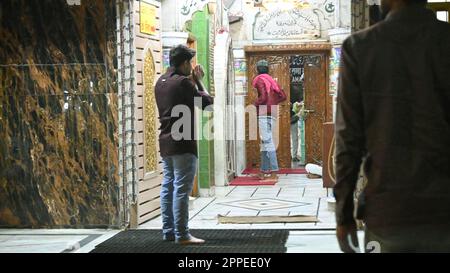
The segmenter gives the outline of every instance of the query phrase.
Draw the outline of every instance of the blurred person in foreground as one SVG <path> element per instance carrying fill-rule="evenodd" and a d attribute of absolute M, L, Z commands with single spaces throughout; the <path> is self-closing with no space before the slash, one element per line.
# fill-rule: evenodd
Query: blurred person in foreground
<path fill-rule="evenodd" d="M 356 215 L 365 222 L 365 251 L 398 252 L 450 252 L 450 24 L 436 20 L 435 14 L 426 8 L 426 0 L 381 0 L 381 7 L 384 20 L 370 28 L 352 35 L 343 44 L 336 119 L 336 185 L 334 189 L 336 200 L 337 239 L 343 252 L 355 252 L 359 249 L 354 216 L 354 192 L 361 164 L 368 182 L 359 199 Z"/>

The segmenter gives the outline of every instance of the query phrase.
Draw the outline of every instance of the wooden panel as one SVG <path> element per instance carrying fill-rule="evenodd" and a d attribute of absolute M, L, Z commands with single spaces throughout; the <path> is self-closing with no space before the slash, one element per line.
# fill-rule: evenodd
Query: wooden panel
<path fill-rule="evenodd" d="M 138 194 L 138 203 L 140 204 L 147 201 L 154 199 L 159 197 L 161 189 L 161 186 L 157 186 L 157 187 L 147 190 Z"/>
<path fill-rule="evenodd" d="M 135 118 L 138 120 L 142 120 L 143 118 L 143 109 L 141 108 L 137 108 L 139 109 L 135 109 Z"/>
<path fill-rule="evenodd" d="M 146 176 L 144 180 L 139 182 L 138 187 L 138 188 L 140 192 L 145 190 L 153 188 L 158 186 L 161 185 L 163 179 L 161 174 L 160 176 L 158 171 L 157 176 L 149 179 Z"/>
<path fill-rule="evenodd" d="M 322 161 L 322 124 L 326 121 L 332 121 L 332 97 L 329 96 L 328 65 L 329 50 L 331 49 L 331 44 L 301 44 L 299 45 L 263 46 L 246 46 L 248 70 L 247 69 L 248 81 L 248 92 L 246 98 L 246 105 L 253 103 L 257 97 L 256 91 L 252 86 L 252 80 L 256 75 L 256 62 L 261 59 L 267 59 L 270 64 L 269 72 L 274 78 L 278 78 L 279 83 L 285 91 L 290 91 L 289 70 L 289 56 L 294 55 L 304 55 L 308 56 L 312 55 L 321 56 L 320 63 L 316 66 L 305 66 L 305 109 L 312 110 L 316 111 L 310 114 L 306 123 L 305 137 L 306 139 L 307 163 L 318 163 Z M 278 119 L 280 122 L 279 146 L 277 150 L 278 161 L 281 168 L 291 168 L 290 143 L 290 119 L 288 103 L 289 99 L 280 108 Z M 257 140 L 249 140 L 249 118 L 247 114 L 245 118 L 246 126 L 246 147 L 247 167 L 255 167 L 260 167 L 259 134 Z M 290 92 L 286 92 L 288 96 Z"/>
<path fill-rule="evenodd" d="M 325 74 L 325 81 L 326 79 L 325 85 L 326 95 L 325 93 L 326 101 L 326 110 L 325 108 L 326 116 L 326 122 L 333 122 L 333 97 L 330 93 L 330 69 L 329 71 L 330 66 L 330 62 L 331 52 L 327 53 L 324 53 L 326 62 L 325 65 L 326 69 Z"/>
<path fill-rule="evenodd" d="M 144 130 L 144 126 L 143 121 L 136 120 L 135 123 L 135 128 L 136 132 L 139 132 Z"/>
<path fill-rule="evenodd" d="M 327 95 L 326 98 L 327 98 L 326 103 L 326 122 L 332 122 L 333 120 L 333 97 L 331 95 Z"/>
<path fill-rule="evenodd" d="M 141 73 L 142 74 L 144 67 L 144 62 L 142 61 L 136 61 L 136 69 L 137 73 Z"/>
<path fill-rule="evenodd" d="M 143 50 L 147 48 L 151 49 L 154 56 L 154 59 L 159 60 L 161 59 L 158 56 L 157 53 L 161 53 L 162 49 L 162 44 L 160 40 L 150 39 L 146 37 L 136 36 L 135 39 L 135 46 L 138 50 L 139 49 Z"/>
<path fill-rule="evenodd" d="M 136 49 L 135 52 L 136 58 L 138 61 L 139 62 L 143 62 L 145 56 L 144 51 L 143 49 Z M 142 69 L 141 70 L 142 72 Z"/>
<path fill-rule="evenodd" d="M 289 107 L 290 95 L 288 91 L 290 90 L 289 63 L 289 55 L 277 55 L 257 55 L 251 56 L 248 62 L 248 89 L 249 91 L 246 98 L 246 105 L 253 104 L 257 97 L 257 91 L 252 86 L 252 81 L 256 75 L 256 62 L 262 59 L 266 59 L 269 63 L 269 74 L 278 81 L 280 85 L 285 91 L 287 98 L 287 100 L 280 104 L 277 118 L 278 134 L 274 134 L 274 142 L 277 147 L 277 151 L 278 163 L 280 168 L 291 168 L 290 142 L 290 138 L 285 136 L 290 136 L 290 116 Z M 249 125 L 250 120 L 248 116 L 246 116 L 246 137 L 247 141 L 246 148 L 247 166 L 256 168 L 260 166 L 260 148 L 259 132 L 257 140 L 249 140 L 250 136 Z M 277 132 L 275 128 L 273 132 Z"/>
<path fill-rule="evenodd" d="M 136 69 L 137 73 L 142 73 L 144 66 L 144 62 L 142 61 L 136 61 Z"/>
<path fill-rule="evenodd" d="M 139 169 L 139 167 L 136 171 L 136 177 L 139 182 L 137 183 L 140 184 L 144 179 L 144 171 L 143 169 Z"/>
<path fill-rule="evenodd" d="M 156 7 L 157 9 L 157 16 L 161 17 L 161 3 L 157 1 L 151 0 L 144 0 L 143 2 L 150 4 Z M 136 13 L 138 13 L 140 9 L 139 0 L 135 0 L 135 2 L 134 9 Z"/>
<path fill-rule="evenodd" d="M 315 112 L 308 113 L 305 122 L 305 132 L 306 154 L 306 163 L 316 163 L 314 164 L 322 163 L 322 126 L 326 119 L 326 115 L 325 111 L 326 107 L 326 100 L 328 96 L 326 72 L 326 55 L 321 54 L 319 55 L 311 55 L 309 61 L 306 61 L 305 66 L 305 77 L 304 81 L 305 89 L 305 96 L 304 100 L 305 106 L 305 110 L 311 110 Z"/>
<path fill-rule="evenodd" d="M 136 88 L 136 94 L 139 94 L 135 96 L 141 96 L 141 100 L 144 93 L 144 86 L 142 85 L 137 85 Z M 136 100 L 136 97 L 135 98 Z"/>
<path fill-rule="evenodd" d="M 136 81 L 137 85 L 143 85 L 143 75 L 142 71 L 137 71 L 136 74 Z M 141 95 L 140 93 L 139 95 Z"/>
<path fill-rule="evenodd" d="M 161 71 L 162 71 L 162 66 L 161 62 L 156 62 L 155 65 L 155 71 L 158 71 L 156 72 Z"/>
<path fill-rule="evenodd" d="M 144 98 L 145 93 L 143 72 L 144 66 L 144 61 L 146 56 L 147 50 L 151 50 L 153 59 L 155 64 L 155 80 L 159 77 L 157 73 L 161 74 L 162 48 L 162 44 L 160 39 L 161 31 L 161 22 L 160 18 L 161 14 L 160 2 L 149 0 L 147 2 L 157 7 L 157 16 L 156 21 L 157 33 L 154 35 L 148 35 L 140 32 L 140 26 L 139 1 L 135 1 L 135 13 L 134 17 L 135 27 L 135 38 L 134 36 L 136 63 L 136 88 L 135 101 L 136 107 L 135 112 L 136 116 L 135 127 L 136 132 L 135 137 L 137 145 L 136 148 L 136 158 L 138 186 L 138 190 L 141 194 L 138 194 L 138 222 L 141 224 L 146 221 L 159 215 L 161 212 L 159 208 L 160 204 L 159 197 L 161 186 L 162 176 L 158 173 L 149 177 L 149 174 L 146 174 L 144 169 L 145 165 L 145 159 L 144 155 L 145 151 L 144 141 L 145 137 L 144 132 L 145 128 Z"/>
<path fill-rule="evenodd" d="M 135 35 L 134 40 L 135 44 L 136 68 L 136 89 L 135 102 L 136 106 L 135 137 L 137 144 L 136 148 L 137 162 L 138 189 L 140 193 L 138 196 L 138 212 L 140 224 L 160 214 L 159 206 L 159 200 L 160 188 L 162 177 L 158 171 L 153 176 L 149 173 L 145 173 L 144 167 L 146 164 L 146 158 L 144 157 L 145 149 L 144 143 L 146 138 L 144 132 L 145 128 L 145 120 L 149 121 L 144 112 L 144 97 L 144 93 L 150 91 L 145 89 L 143 73 L 147 50 L 151 50 L 153 61 L 155 65 L 155 70 L 150 73 L 155 74 L 155 81 L 151 85 L 155 84 L 161 73 L 162 51 L 162 44 L 160 39 L 161 31 L 161 22 L 160 18 L 161 14 L 160 2 L 151 0 L 144 1 L 157 7 L 157 14 L 156 23 L 157 33 L 154 35 L 148 35 L 140 32 L 140 26 L 139 1 L 135 1 L 135 13 L 134 17 L 135 23 Z M 154 132 L 156 138 L 158 132 Z M 156 129 L 149 128 L 153 131 Z M 151 199 L 158 198 L 154 200 Z"/>
<path fill-rule="evenodd" d="M 136 107 L 138 108 L 142 108 L 143 106 L 143 94 L 139 92 L 142 92 L 137 90 L 136 89 L 136 93 L 134 98 Z"/>
<path fill-rule="evenodd" d="M 162 210 L 158 209 L 152 212 L 139 217 L 139 224 L 142 224 L 160 215 Z"/>
<path fill-rule="evenodd" d="M 136 162 L 137 168 L 140 168 L 144 166 L 144 158 L 143 156 L 140 156 L 136 157 Z"/>
<path fill-rule="evenodd" d="M 141 91 L 143 84 L 143 76 L 142 71 L 137 71 L 136 74 L 136 79 L 137 89 L 139 88 Z M 162 67 L 161 63 L 155 63 L 155 71 L 161 71 Z M 159 75 L 154 77 L 157 79 L 159 79 Z M 141 94 L 143 93 L 138 93 Z"/>
<path fill-rule="evenodd" d="M 143 50 L 145 49 L 141 49 L 137 48 L 136 51 L 137 67 L 137 71 L 142 71 L 143 67 L 143 60 L 145 56 L 145 52 L 147 52 Z M 156 52 L 152 50 L 152 54 L 155 61 L 155 64 L 160 63 L 161 63 L 162 57 L 162 53 L 160 52 Z"/>
<path fill-rule="evenodd" d="M 139 205 L 138 210 L 138 215 L 141 215 L 157 209 L 160 208 L 160 198 L 159 198 L 152 200 L 146 203 Z"/>
<path fill-rule="evenodd" d="M 161 39 L 160 37 L 156 37 L 142 34 L 143 33 L 138 33 L 140 34 L 135 34 L 135 39 L 141 38 L 144 39 L 151 41 L 154 41 L 156 43 L 160 43 Z M 160 48 L 158 45 L 157 49 Z"/>
<path fill-rule="evenodd" d="M 135 35 L 137 37 L 141 37 L 146 39 L 158 41 L 161 40 L 161 32 L 159 31 L 158 30 L 155 36 L 154 35 L 150 35 L 142 33 L 139 30 L 139 26 L 137 25 L 136 24 L 136 28 L 138 28 Z"/>
<path fill-rule="evenodd" d="M 136 49 L 135 52 L 136 59 L 137 63 L 142 62 L 144 61 L 144 57 L 143 50 L 141 49 Z"/>
<path fill-rule="evenodd" d="M 141 55 L 143 54 L 143 50 L 136 49 L 140 52 L 137 54 L 141 54 L 137 60 L 136 61 L 136 71 L 138 72 L 142 72 L 144 68 L 144 62 L 141 58 L 145 55 Z M 155 66 L 157 66 L 157 64 L 161 64 L 162 56 L 162 54 L 157 52 L 152 51 L 153 56 L 155 59 L 155 63 L 154 61 Z M 161 68 L 160 67 L 155 67 L 155 72 L 161 72 Z"/>
<path fill-rule="evenodd" d="M 152 50 L 152 54 L 155 61 L 155 65 L 159 63 L 161 63 L 162 59 L 162 52 L 160 51 Z M 159 71 L 161 70 L 157 70 L 155 71 Z"/>
<path fill-rule="evenodd" d="M 144 86 L 142 85 L 138 85 L 136 86 L 135 95 L 135 100 L 136 104 L 138 103 L 137 100 L 141 100 L 139 102 L 140 104 L 138 105 L 142 105 L 143 101 L 142 102 L 144 91 Z M 160 76 L 158 75 L 157 77 L 159 78 Z"/>
<path fill-rule="evenodd" d="M 251 140 L 250 138 L 254 133 L 250 133 L 250 128 L 257 128 L 257 126 L 249 124 L 252 122 L 258 122 L 252 119 L 254 118 L 249 116 L 251 114 L 246 114 L 245 119 L 245 124 L 246 146 L 246 163 L 247 167 L 256 168 L 260 168 L 260 159 L 259 155 L 260 153 L 259 146 L 260 140 L 259 133 L 257 133 L 257 140 Z M 247 76 L 248 90 L 245 103 L 246 107 L 252 104 L 257 98 L 257 91 L 253 88 L 252 83 L 253 80 L 256 75 L 256 67 L 257 57 L 252 56 L 247 62 L 248 72 Z"/>
<path fill-rule="evenodd" d="M 134 139 L 136 139 L 136 143 L 142 143 L 144 140 L 144 134 L 142 133 L 138 133 L 140 134 L 136 134 L 136 138 Z"/>
<path fill-rule="evenodd" d="M 160 1 L 152 0 L 142 0 L 145 2 L 159 8 L 161 7 L 161 5 Z M 135 10 L 136 11 L 140 10 L 139 9 L 139 4 L 140 0 L 135 0 L 135 6 L 134 4 Z"/>
<path fill-rule="evenodd" d="M 328 122 L 323 125 L 323 153 L 322 158 L 324 159 L 323 172 L 323 187 L 330 188 L 334 187 L 335 183 L 334 157 L 335 140 L 334 135 L 334 123 Z"/>
<path fill-rule="evenodd" d="M 143 143 L 138 143 L 136 146 L 136 155 L 139 156 L 144 155 L 144 148 L 143 150 L 144 146 Z"/>
<path fill-rule="evenodd" d="M 136 36 L 134 41 L 135 45 L 136 48 L 141 49 L 145 49 L 150 40 L 146 39 L 147 38 L 138 37 Z"/>

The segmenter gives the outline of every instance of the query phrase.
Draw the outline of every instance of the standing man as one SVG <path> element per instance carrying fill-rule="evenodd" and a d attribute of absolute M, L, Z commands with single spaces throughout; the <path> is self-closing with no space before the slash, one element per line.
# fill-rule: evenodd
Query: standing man
<path fill-rule="evenodd" d="M 161 157 L 163 162 L 163 179 L 161 193 L 161 209 L 163 225 L 163 240 L 174 241 L 181 244 L 202 244 L 204 240 L 196 238 L 190 234 L 188 226 L 189 212 L 188 206 L 189 202 L 189 196 L 193 187 L 193 183 L 197 168 L 197 145 L 195 134 L 194 98 L 201 98 L 203 108 L 213 103 L 213 99 L 202 86 L 201 81 L 204 75 L 203 71 L 199 65 L 193 71 L 191 62 L 195 55 L 195 51 L 183 45 L 180 45 L 170 50 L 170 68 L 157 82 L 155 88 L 156 101 L 159 113 L 159 118 L 161 123 L 159 140 Z M 183 116 L 179 117 L 178 112 L 175 113 L 177 108 L 181 109 L 188 109 L 187 113 L 183 111 Z M 183 123 L 182 127 L 174 126 L 182 120 L 187 120 L 189 124 Z"/>
<path fill-rule="evenodd" d="M 276 112 L 272 113 L 273 108 L 286 99 L 286 96 L 278 84 L 269 74 L 269 66 L 268 61 L 264 60 L 257 61 L 257 69 L 258 75 L 253 81 L 252 86 L 258 91 L 258 98 L 254 104 L 257 108 L 259 130 L 261 141 L 260 147 L 261 157 L 261 173 L 258 175 L 259 179 L 265 179 L 268 174 L 268 179 L 277 179 L 278 166 L 276 150 L 273 140 L 273 131 Z"/>
<path fill-rule="evenodd" d="M 298 156 L 299 134 L 299 111 L 298 104 L 301 100 L 301 95 L 300 92 L 304 91 L 300 88 L 300 84 L 291 82 L 290 103 L 290 119 L 291 145 L 291 152 L 292 162 L 298 162 L 299 160 Z"/>
<path fill-rule="evenodd" d="M 305 165 L 305 145 L 304 140 L 305 142 L 304 133 L 304 123 L 306 116 L 306 114 L 303 100 L 301 100 L 301 101 L 294 104 L 293 109 L 293 110 L 299 118 L 297 131 L 299 132 L 300 146 L 300 155 L 299 162 L 300 160 L 300 165 Z"/>
<path fill-rule="evenodd" d="M 385 20 L 366 30 L 352 35 L 343 44 L 336 122 L 336 173 L 337 183 L 334 190 L 336 199 L 337 236 L 341 249 L 345 252 L 356 251 L 357 241 L 354 214 L 354 193 L 361 162 L 368 181 L 359 203 L 357 215 L 364 220 L 366 227 L 366 251 L 397 252 L 450 252 L 450 73 L 450 25 L 437 20 L 434 13 L 426 8 L 426 0 L 382 0 L 381 7 Z"/>

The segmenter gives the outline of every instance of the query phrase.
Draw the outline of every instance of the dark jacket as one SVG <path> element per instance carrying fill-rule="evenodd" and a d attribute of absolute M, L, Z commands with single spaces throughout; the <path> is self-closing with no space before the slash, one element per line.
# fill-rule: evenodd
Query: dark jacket
<path fill-rule="evenodd" d="M 197 155 L 197 145 L 195 135 L 195 129 L 194 100 L 195 96 L 201 98 L 201 105 L 202 109 L 209 105 L 213 104 L 213 98 L 203 91 L 199 91 L 194 83 L 191 79 L 176 72 L 174 68 L 169 68 L 167 72 L 157 81 L 155 88 L 155 94 L 159 115 L 159 119 L 161 124 L 159 140 L 160 148 L 160 153 L 162 157 L 187 153 Z M 178 130 L 183 115 L 175 111 L 173 118 L 172 111 L 176 105 L 187 107 L 186 110 L 189 109 L 190 115 L 189 119 L 190 125 L 181 127 L 182 129 Z M 172 135 L 172 126 L 179 120 L 176 127 L 175 132 L 180 132 L 180 134 Z"/>
<path fill-rule="evenodd" d="M 275 106 L 282 102 L 286 100 L 286 96 L 283 89 L 281 87 L 280 89 L 281 91 L 282 92 L 278 93 L 272 90 L 271 92 L 267 92 L 266 87 L 263 80 L 258 80 L 256 83 L 256 88 L 258 93 L 258 97 L 254 104 L 257 108 L 257 112 L 258 116 L 266 116 L 271 115 L 272 106 Z"/>
<path fill-rule="evenodd" d="M 365 158 L 364 170 L 368 180 L 368 184 L 364 191 L 365 203 L 363 217 L 369 229 L 380 234 L 398 228 L 428 224 L 433 226 L 442 225 L 450 227 L 450 25 L 437 20 L 433 12 L 420 5 L 412 5 L 397 12 L 389 14 L 386 20 L 364 31 L 354 34 L 345 41 L 342 48 L 342 59 L 338 94 L 336 124 L 336 175 L 337 183 L 334 190 L 336 199 L 336 216 L 338 224 L 347 224 L 353 222 L 353 195 L 362 159 Z"/>

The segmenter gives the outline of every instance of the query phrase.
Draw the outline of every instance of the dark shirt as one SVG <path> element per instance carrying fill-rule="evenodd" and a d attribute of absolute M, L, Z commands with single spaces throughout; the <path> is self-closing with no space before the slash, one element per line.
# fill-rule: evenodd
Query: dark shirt
<path fill-rule="evenodd" d="M 155 94 L 159 115 L 160 124 L 161 122 L 159 141 L 161 157 L 169 156 L 187 153 L 197 155 L 197 144 L 195 136 L 195 130 L 194 97 L 200 97 L 202 110 L 213 103 L 213 98 L 203 91 L 199 91 L 193 81 L 189 78 L 176 72 L 174 68 L 169 68 L 167 72 L 157 81 L 155 88 Z M 176 110 L 172 117 L 172 111 L 177 104 L 189 110 L 190 117 L 185 117 Z M 190 122 L 185 126 L 177 126 L 185 119 Z M 172 132 L 172 126 L 176 124 L 175 130 L 176 136 Z"/>
<path fill-rule="evenodd" d="M 366 30 L 350 36 L 343 44 L 336 121 L 336 175 L 337 183 L 334 190 L 336 199 L 336 221 L 341 225 L 352 223 L 354 209 L 353 196 L 362 160 L 365 174 L 368 180 L 364 193 L 365 207 L 362 214 L 368 229 L 381 233 L 406 226 L 429 225 L 447 225 L 450 229 L 450 25 L 437 20 L 433 12 L 420 5 L 412 5 L 399 11 L 391 12 L 385 20 Z"/>

